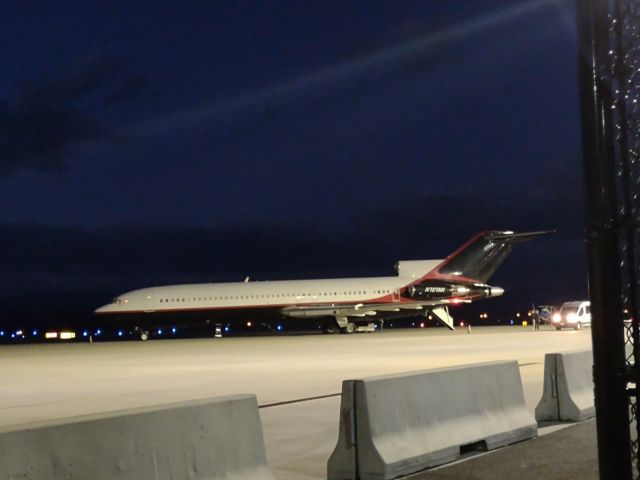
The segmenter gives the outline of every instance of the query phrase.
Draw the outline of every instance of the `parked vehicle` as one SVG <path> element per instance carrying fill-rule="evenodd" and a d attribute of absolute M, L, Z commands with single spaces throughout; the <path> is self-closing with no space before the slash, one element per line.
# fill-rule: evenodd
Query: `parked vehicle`
<path fill-rule="evenodd" d="M 552 316 L 552 326 L 559 330 L 563 328 L 573 328 L 577 330 L 582 328 L 584 326 L 590 326 L 591 322 L 590 301 L 572 301 L 570 302 L 565 302 L 561 307 L 559 311 Z"/>

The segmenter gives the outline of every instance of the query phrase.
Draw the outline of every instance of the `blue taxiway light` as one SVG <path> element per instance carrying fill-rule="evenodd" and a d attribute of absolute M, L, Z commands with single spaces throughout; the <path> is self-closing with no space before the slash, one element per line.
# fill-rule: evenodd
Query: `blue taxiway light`
<path fill-rule="evenodd" d="M 171 331 L 174 335 L 177 331 L 176 327 L 172 327 Z"/>
<path fill-rule="evenodd" d="M 97 335 L 95 336 L 101 335 L 102 332 L 101 329 L 97 329 L 95 333 Z"/>
<path fill-rule="evenodd" d="M 157 332 L 158 335 L 162 335 L 163 334 L 163 330 L 162 329 L 158 329 Z"/>
<path fill-rule="evenodd" d="M 2 329 L 0 332 L 0 337 L 2 337 L 6 334 L 5 333 Z"/>
<path fill-rule="evenodd" d="M 120 338 L 121 337 L 123 336 L 123 332 L 122 330 L 118 330 L 117 334 Z"/>
<path fill-rule="evenodd" d="M 281 325 L 277 325 L 276 329 L 278 330 L 276 331 L 281 331 L 283 330 L 283 326 Z"/>
<path fill-rule="evenodd" d="M 36 336 L 38 334 L 37 330 L 34 329 L 32 332 L 32 336 Z"/>
<path fill-rule="evenodd" d="M 88 331 L 84 330 L 86 331 L 83 331 L 83 337 L 87 337 L 88 335 Z"/>
<path fill-rule="evenodd" d="M 225 332 L 229 332 L 230 331 L 230 327 L 229 326 L 225 326 L 224 329 Z"/>

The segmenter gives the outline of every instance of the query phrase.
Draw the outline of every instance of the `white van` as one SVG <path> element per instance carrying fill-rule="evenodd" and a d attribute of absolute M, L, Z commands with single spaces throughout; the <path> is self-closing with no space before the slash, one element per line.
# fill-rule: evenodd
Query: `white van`
<path fill-rule="evenodd" d="M 552 317 L 551 325 L 557 329 L 555 330 L 560 330 L 563 328 L 573 328 L 577 330 L 585 326 L 590 326 L 591 322 L 590 301 L 572 301 L 563 303 L 559 311 L 555 313 Z"/>

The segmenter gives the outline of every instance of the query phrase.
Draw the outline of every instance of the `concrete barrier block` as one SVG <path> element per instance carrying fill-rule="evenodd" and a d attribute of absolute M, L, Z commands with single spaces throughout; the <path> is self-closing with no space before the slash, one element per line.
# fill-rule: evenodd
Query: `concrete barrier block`
<path fill-rule="evenodd" d="M 392 479 L 457 459 L 460 455 L 461 447 L 472 444 L 491 449 L 536 436 L 537 426 L 533 417 L 526 409 L 518 365 L 516 361 L 507 361 L 470 365 L 372 378 L 344 381 L 338 443 L 329 460 L 327 468 L 329 480 L 359 479 L 364 480 Z"/>
<path fill-rule="evenodd" d="M 355 420 L 354 397 L 355 382 L 350 380 L 343 381 L 342 387 L 339 423 L 338 444 L 332 453 L 328 462 L 332 475 L 327 478 L 346 479 L 356 478 L 357 467 L 356 462 L 356 441 Z"/>
<path fill-rule="evenodd" d="M 593 374 L 592 376 L 593 359 L 591 350 L 576 351 L 546 354 L 545 359 L 543 395 L 535 411 L 536 421 L 580 421 L 595 416 Z"/>
<path fill-rule="evenodd" d="M 226 479 L 231 480 L 274 480 L 268 468 L 256 397 L 252 395 L 240 395 L 214 399 L 119 411 L 23 426 L 7 427 L 0 430 L 0 479 L 38 480 L 77 479 L 158 480 Z"/>

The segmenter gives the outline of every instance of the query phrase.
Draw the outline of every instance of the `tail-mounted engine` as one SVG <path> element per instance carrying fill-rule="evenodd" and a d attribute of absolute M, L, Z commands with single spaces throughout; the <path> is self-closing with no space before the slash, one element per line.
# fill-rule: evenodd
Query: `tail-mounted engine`
<path fill-rule="evenodd" d="M 480 298 L 494 297 L 502 295 L 505 291 L 501 288 L 478 283 L 472 284 L 451 283 L 441 281 L 429 280 L 411 285 L 407 288 L 406 297 L 416 300 L 431 300 L 442 301 L 449 300 L 453 301 L 456 300 L 460 301 L 473 300 Z"/>

